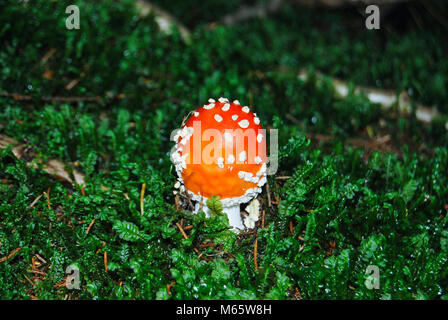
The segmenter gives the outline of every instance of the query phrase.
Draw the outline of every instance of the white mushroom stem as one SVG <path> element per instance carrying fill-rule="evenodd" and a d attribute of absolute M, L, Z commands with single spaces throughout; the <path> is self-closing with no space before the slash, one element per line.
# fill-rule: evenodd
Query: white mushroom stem
<path fill-rule="evenodd" d="M 243 221 L 242 221 L 240 209 L 240 205 L 236 203 L 236 205 L 228 207 L 224 207 L 223 210 L 226 213 L 229 220 L 229 225 L 231 226 L 232 230 L 238 233 L 242 230 L 244 229 Z"/>
<path fill-rule="evenodd" d="M 240 206 L 241 205 L 237 204 L 236 205 L 228 207 L 223 207 L 223 211 L 227 216 L 229 220 L 229 224 L 231 228 L 234 232 L 238 233 L 242 230 L 244 230 L 244 227 L 240 211 Z M 210 217 L 210 209 L 204 204 L 202 207 L 202 211 L 206 214 L 206 217 Z M 196 202 L 195 207 L 194 213 L 197 214 L 197 213 L 200 209 L 201 205 L 200 202 Z"/>

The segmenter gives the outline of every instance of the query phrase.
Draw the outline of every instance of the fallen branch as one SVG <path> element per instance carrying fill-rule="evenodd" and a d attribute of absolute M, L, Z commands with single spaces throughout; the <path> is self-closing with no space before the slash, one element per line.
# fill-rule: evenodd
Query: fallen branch
<path fill-rule="evenodd" d="M 0 96 L 8 97 L 12 98 L 17 101 L 28 101 L 36 99 L 47 102 L 93 102 L 97 102 L 101 100 L 101 97 L 95 96 L 97 97 L 70 97 L 54 96 L 50 96 L 34 97 L 30 95 L 26 95 L 17 93 L 10 93 L 2 91 L 1 93 L 0 91 Z"/>
<path fill-rule="evenodd" d="M 411 114 L 412 110 L 412 101 L 408 94 L 404 91 L 397 95 L 395 91 L 391 90 L 385 90 L 360 86 L 355 86 L 354 91 L 355 94 L 365 94 L 367 98 L 370 102 L 379 104 L 385 112 L 389 110 L 397 104 L 400 114 L 407 115 Z M 322 84 L 323 80 L 327 79 L 331 80 L 335 92 L 339 97 L 344 98 L 348 96 L 350 87 L 348 83 L 336 78 L 332 78 L 316 71 L 313 75 L 314 75 L 317 81 L 317 85 Z M 429 107 L 415 102 L 415 115 L 417 120 L 426 123 L 430 123 L 439 113 L 435 107 Z M 298 76 L 300 79 L 306 81 L 312 76 L 307 70 L 302 70 Z M 448 130 L 448 121 L 446 124 Z"/>
<path fill-rule="evenodd" d="M 40 96 L 42 97 L 21 94 L 17 93 L 12 93 L 1 91 L 0 96 L 9 97 L 17 101 L 25 101 L 38 100 L 46 102 L 64 102 L 68 103 L 83 102 L 99 102 L 104 99 L 104 97 L 98 96 L 89 97 L 73 96 Z M 106 95 L 106 98 L 112 100 L 118 99 L 122 99 L 125 97 L 124 94 L 120 94 L 116 95 L 112 95 L 110 96 Z"/>
<path fill-rule="evenodd" d="M 367 5 L 372 4 L 380 6 L 385 5 L 389 5 L 412 1 L 414 0 L 294 0 L 294 2 L 304 5 L 313 6 L 325 6 L 334 8 L 339 7 L 351 6 L 355 5 Z"/>
<path fill-rule="evenodd" d="M 185 42 L 189 42 L 191 37 L 190 31 L 179 21 L 170 14 L 164 10 L 153 4 L 147 1 L 143 0 L 137 0 L 136 3 L 137 9 L 141 17 L 145 17 L 152 13 L 154 14 L 156 23 L 157 23 L 161 31 L 166 34 L 170 33 L 173 27 L 179 28 L 178 29 L 182 38 Z"/>
<path fill-rule="evenodd" d="M 370 4 L 374 4 L 380 6 L 388 6 L 400 3 L 414 1 L 412 0 L 269 0 L 265 1 L 261 0 L 252 6 L 242 6 L 236 11 L 225 16 L 218 24 L 227 25 L 232 25 L 255 18 L 263 18 L 280 10 L 282 6 L 288 3 L 294 3 L 307 6 L 321 6 L 334 8 L 348 6 L 359 6 L 361 5 L 366 6 Z M 216 23 L 212 23 L 211 26 L 216 25 Z"/>
<path fill-rule="evenodd" d="M 245 21 L 256 17 L 261 18 L 265 17 L 269 14 L 278 11 L 284 3 L 284 0 L 270 0 L 268 1 L 260 1 L 253 6 L 243 6 L 235 12 L 227 15 L 222 19 L 221 23 L 225 25 L 233 25 L 243 21 Z"/>
<path fill-rule="evenodd" d="M 82 187 L 85 183 L 85 176 L 81 173 L 75 169 L 72 169 L 73 179 L 69 172 L 65 169 L 66 165 L 60 161 L 56 159 L 51 159 L 46 162 L 40 157 L 30 150 L 29 146 L 20 143 L 14 139 L 4 135 L 0 135 L 0 150 L 4 149 L 10 145 L 12 146 L 12 152 L 16 158 L 24 160 L 29 167 L 36 169 L 42 168 L 42 170 L 51 176 L 63 181 L 67 182 L 73 185 L 76 184 Z"/>

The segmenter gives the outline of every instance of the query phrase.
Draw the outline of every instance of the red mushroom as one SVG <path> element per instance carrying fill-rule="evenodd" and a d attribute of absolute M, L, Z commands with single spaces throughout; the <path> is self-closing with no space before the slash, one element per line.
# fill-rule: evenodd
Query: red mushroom
<path fill-rule="evenodd" d="M 264 131 L 256 114 L 251 112 L 247 106 L 241 106 L 237 100 L 230 102 L 225 97 L 217 100 L 209 99 L 209 103 L 195 110 L 173 138 L 177 143 L 172 153 L 172 160 L 175 165 L 179 183 L 175 184 L 182 192 L 186 192 L 196 202 L 195 209 L 196 213 L 201 205 L 208 217 L 208 209 L 205 204 L 207 199 L 214 195 L 220 197 L 224 211 L 228 216 L 231 227 L 237 230 L 244 228 L 240 212 L 240 204 L 248 202 L 261 192 L 261 188 L 266 182 L 266 141 Z"/>

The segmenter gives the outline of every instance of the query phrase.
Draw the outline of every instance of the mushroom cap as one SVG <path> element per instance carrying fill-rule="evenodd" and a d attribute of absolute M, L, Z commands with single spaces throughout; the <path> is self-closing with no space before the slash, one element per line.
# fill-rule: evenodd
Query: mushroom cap
<path fill-rule="evenodd" d="M 230 102 L 223 97 L 216 101 L 209 99 L 209 104 L 199 108 L 190 116 L 174 139 L 177 143 L 173 157 L 179 180 L 182 184 L 181 191 L 185 188 L 188 193 L 193 199 L 198 201 L 209 198 L 213 195 L 219 196 L 224 207 L 232 206 L 238 203 L 248 202 L 259 193 L 266 180 L 266 142 L 265 133 L 256 114 L 250 112 L 248 107 L 240 105 L 238 101 Z"/>

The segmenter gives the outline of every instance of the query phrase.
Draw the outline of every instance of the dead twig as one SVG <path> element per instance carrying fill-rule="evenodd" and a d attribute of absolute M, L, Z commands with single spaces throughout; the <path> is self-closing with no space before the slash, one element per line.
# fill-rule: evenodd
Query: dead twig
<path fill-rule="evenodd" d="M 258 245 L 258 238 L 256 238 L 254 246 L 254 264 L 255 270 L 258 270 L 257 253 Z"/>
<path fill-rule="evenodd" d="M 35 283 L 31 280 L 25 275 L 24 276 L 25 278 L 34 288 L 35 284 Z"/>
<path fill-rule="evenodd" d="M 184 239 L 188 239 L 188 235 L 185 232 L 183 227 L 182 229 L 182 226 L 178 223 L 176 221 L 176 226 L 178 227 L 184 238 Z M 195 247 L 193 248 L 196 253 L 199 254 L 199 250 Z"/>
<path fill-rule="evenodd" d="M 288 2 L 294 2 L 301 5 L 311 6 L 320 5 L 320 6 L 335 7 L 358 5 L 365 5 L 372 4 L 384 6 L 389 5 L 393 5 L 397 3 L 411 1 L 413 0 L 296 0 L 292 1 L 278 0 L 272 0 L 262 1 L 262 0 L 251 6 L 242 6 L 236 11 L 227 15 L 218 23 L 209 24 L 211 28 L 219 24 L 226 25 L 234 25 L 255 18 L 263 18 L 278 11 Z"/>
<path fill-rule="evenodd" d="M 385 90 L 360 86 L 355 86 L 354 91 L 355 94 L 364 94 L 370 102 L 379 104 L 384 111 L 388 111 L 394 106 L 398 106 L 398 111 L 404 115 L 409 115 L 413 109 L 412 106 L 413 102 L 405 90 L 397 95 L 395 91 L 391 90 Z M 319 72 L 315 72 L 314 75 L 316 79 L 316 85 L 321 85 L 324 79 L 328 79 L 331 80 L 333 87 L 337 96 L 343 98 L 347 97 L 350 91 L 350 87 L 348 83 L 336 78 L 332 78 Z M 435 107 L 430 107 L 415 103 L 415 116 L 417 120 L 426 123 L 430 123 L 439 113 Z M 306 81 L 313 75 L 304 68 L 298 75 L 299 79 Z M 446 125 L 448 128 L 448 121 Z"/>
<path fill-rule="evenodd" d="M 289 180 L 287 179 L 291 178 L 291 176 L 279 176 L 275 177 L 275 179 L 280 180 Z"/>
<path fill-rule="evenodd" d="M 45 197 L 46 197 L 47 206 L 50 210 L 51 209 L 50 194 L 50 189 L 51 191 L 50 187 L 47 191 L 48 192 L 44 192 Z"/>
<path fill-rule="evenodd" d="M 199 245 L 199 248 L 214 247 L 215 245 L 215 243 L 206 243 Z"/>
<path fill-rule="evenodd" d="M 40 260 L 43 264 L 46 264 L 47 263 L 45 259 L 40 256 L 39 254 L 35 254 L 36 258 Z"/>
<path fill-rule="evenodd" d="M 107 259 L 107 251 L 104 251 L 103 257 L 104 261 L 105 272 L 107 273 L 108 272 Z"/>
<path fill-rule="evenodd" d="M 35 207 L 34 206 L 40 199 L 43 195 L 44 194 L 41 194 L 34 200 L 33 201 L 29 206 L 29 208 Z"/>
<path fill-rule="evenodd" d="M 65 86 L 65 89 L 69 91 L 79 83 L 79 80 L 77 79 L 75 79 L 71 81 Z"/>
<path fill-rule="evenodd" d="M 284 3 L 284 0 L 270 0 L 268 1 L 260 1 L 253 6 L 244 6 L 240 7 L 240 9 L 233 13 L 227 15 L 222 19 L 221 24 L 228 25 L 232 25 L 258 17 L 261 18 L 265 17 L 269 14 L 278 11 Z"/>
<path fill-rule="evenodd" d="M 176 281 L 174 281 L 169 284 L 167 284 L 167 292 L 170 296 L 171 295 L 171 291 L 170 290 L 172 287 L 173 286 L 176 284 Z"/>
<path fill-rule="evenodd" d="M 27 270 L 28 273 L 32 273 L 41 275 L 46 276 L 47 274 L 47 273 L 37 270 Z"/>
<path fill-rule="evenodd" d="M 26 95 L 17 93 L 12 93 L 1 91 L 0 96 L 9 97 L 17 101 L 25 101 L 38 100 L 46 102 L 66 102 L 70 103 L 77 102 L 97 102 L 101 101 L 104 97 L 97 96 L 93 97 L 67 96 L 68 97 L 62 96 L 49 96 L 35 97 L 30 95 Z M 120 95 L 112 97 L 117 99 Z"/>
<path fill-rule="evenodd" d="M 19 247 L 15 249 L 10 253 L 7 256 L 0 258 L 0 263 L 10 259 L 21 250 L 21 247 Z"/>
<path fill-rule="evenodd" d="M 56 51 L 56 49 L 55 48 L 51 48 L 41 59 L 41 63 L 44 64 L 53 56 Z"/>
<path fill-rule="evenodd" d="M 338 7 L 354 6 L 374 4 L 380 6 L 388 5 L 392 5 L 400 3 L 414 1 L 412 0 L 293 0 L 298 4 L 310 6 L 322 6 L 335 8 Z"/>
<path fill-rule="evenodd" d="M 90 231 L 92 227 L 96 220 L 95 217 L 90 223 L 88 226 L 87 230 L 86 231 L 86 235 L 89 234 Z"/>
<path fill-rule="evenodd" d="M 188 239 L 188 235 L 186 234 L 184 230 L 180 224 L 176 222 L 176 225 L 179 229 L 181 233 L 185 239 Z"/>
<path fill-rule="evenodd" d="M 188 43 L 191 38 L 191 33 L 180 21 L 175 18 L 170 14 L 164 10 L 153 4 L 147 1 L 141 0 L 136 0 L 136 6 L 140 16 L 145 17 L 150 14 L 154 14 L 155 20 L 159 27 L 162 32 L 166 34 L 170 33 L 172 27 L 177 27 L 181 36 L 184 41 Z"/>

